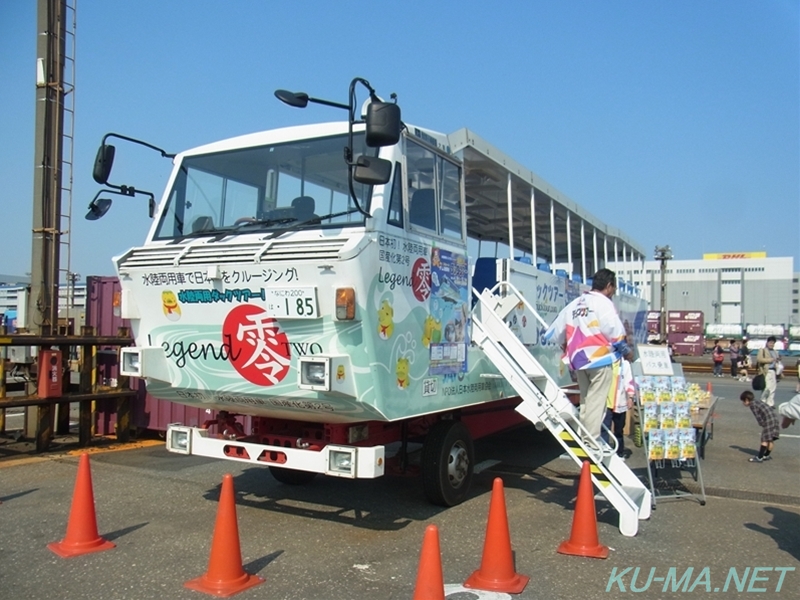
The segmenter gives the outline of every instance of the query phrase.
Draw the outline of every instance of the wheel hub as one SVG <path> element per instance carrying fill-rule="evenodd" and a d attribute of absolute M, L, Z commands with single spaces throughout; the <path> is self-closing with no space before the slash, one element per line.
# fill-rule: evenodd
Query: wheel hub
<path fill-rule="evenodd" d="M 459 488 L 467 477 L 469 466 L 469 459 L 467 449 L 461 443 L 457 443 L 451 448 L 448 459 L 448 466 L 447 473 L 449 482 L 453 488 Z"/>

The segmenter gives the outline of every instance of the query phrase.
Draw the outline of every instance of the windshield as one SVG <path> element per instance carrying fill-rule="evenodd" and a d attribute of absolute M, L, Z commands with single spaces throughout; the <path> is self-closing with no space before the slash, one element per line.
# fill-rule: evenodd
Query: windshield
<path fill-rule="evenodd" d="M 348 188 L 348 169 L 343 157 L 348 136 L 341 135 L 202 155 L 185 157 L 170 193 L 155 235 L 155 239 L 170 239 L 215 234 L 224 237 L 228 231 L 247 233 L 280 229 L 334 227 L 363 224 L 364 218 L 355 208 Z M 360 206 L 368 211 L 371 188 L 355 182 L 354 187 Z M 366 147 L 363 133 L 354 135 L 354 155 L 368 154 L 375 157 L 377 150 Z"/>

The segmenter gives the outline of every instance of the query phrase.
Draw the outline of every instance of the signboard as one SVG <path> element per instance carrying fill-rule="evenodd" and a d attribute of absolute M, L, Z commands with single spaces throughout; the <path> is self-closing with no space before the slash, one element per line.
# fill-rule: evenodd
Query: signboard
<path fill-rule="evenodd" d="M 747 259 L 766 258 L 768 254 L 764 251 L 759 251 L 757 252 L 725 253 L 715 253 L 703 254 L 703 260 L 717 260 L 740 259 Z"/>
<path fill-rule="evenodd" d="M 648 345 L 638 344 L 637 349 L 641 366 L 642 374 L 648 375 L 673 376 L 673 366 L 670 359 L 668 347 L 663 345 Z"/>

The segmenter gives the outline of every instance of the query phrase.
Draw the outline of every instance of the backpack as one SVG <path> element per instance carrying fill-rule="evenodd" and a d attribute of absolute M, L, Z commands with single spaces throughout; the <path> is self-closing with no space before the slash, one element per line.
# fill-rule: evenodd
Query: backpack
<path fill-rule="evenodd" d="M 765 382 L 765 378 L 763 374 L 758 374 L 753 378 L 752 383 L 752 387 L 754 391 L 762 391 L 766 388 Z"/>

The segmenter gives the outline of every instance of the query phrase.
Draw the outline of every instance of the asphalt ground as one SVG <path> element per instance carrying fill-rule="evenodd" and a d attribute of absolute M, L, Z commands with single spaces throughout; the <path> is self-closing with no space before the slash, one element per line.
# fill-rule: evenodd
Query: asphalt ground
<path fill-rule="evenodd" d="M 183 583 L 206 573 L 223 474 L 233 474 L 241 552 L 245 570 L 263 577 L 267 582 L 238 594 L 237 598 L 333 600 L 413 598 L 424 529 L 431 523 L 439 528 L 442 564 L 448 600 L 628 597 L 633 591 L 639 598 L 736 597 L 759 592 L 761 597 L 800 598 L 800 424 L 785 431 L 768 463 L 748 463 L 759 443 L 760 426 L 737 398 L 746 383 L 688 375 L 704 387 L 710 381 L 717 396 L 714 435 L 700 464 L 707 502 L 702 506 L 697 495 L 659 497 L 650 520 L 641 522 L 637 537 L 627 538 L 618 532 L 616 514 L 604 501 L 597 501 L 599 539 L 611 549 L 607 560 L 560 555 L 555 549 L 570 536 L 579 471 L 548 434 L 526 427 L 476 443 L 477 460 L 484 468 L 474 479 L 470 499 L 455 508 L 444 509 L 426 504 L 418 478 L 389 476 L 376 480 L 352 481 L 319 477 L 308 486 L 294 487 L 277 483 L 266 469 L 167 453 L 159 441 L 141 442 L 125 449 L 100 446 L 89 454 L 99 534 L 117 545 L 108 551 L 63 560 L 46 548 L 48 543 L 64 539 L 80 451 L 33 455 L 0 448 L 0 537 L 0 598 L 19 599 L 188 599 L 206 596 L 183 587 Z M 501 477 L 516 571 L 531 578 L 523 592 L 515 596 L 466 590 L 460 585 L 481 565 L 492 482 Z M 664 489 L 699 493 L 699 485 L 689 471 L 659 470 Z M 643 451 L 627 440 L 634 471 L 647 480 Z M 794 382 L 779 382 L 778 402 L 793 396 Z"/>

